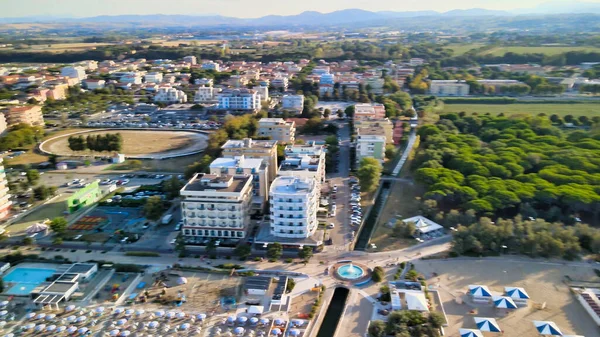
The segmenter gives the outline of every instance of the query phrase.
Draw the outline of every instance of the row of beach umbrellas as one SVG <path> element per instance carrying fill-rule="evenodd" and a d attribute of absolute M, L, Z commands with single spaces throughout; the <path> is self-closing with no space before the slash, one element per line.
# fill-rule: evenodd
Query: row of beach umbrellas
<path fill-rule="evenodd" d="M 475 317 L 474 320 L 478 329 L 459 329 L 460 337 L 483 337 L 482 332 L 502 332 L 497 322 L 494 318 L 479 317 Z M 555 323 L 551 321 L 532 321 L 537 330 L 540 335 L 549 336 L 557 336 L 570 337 L 563 334 Z"/>

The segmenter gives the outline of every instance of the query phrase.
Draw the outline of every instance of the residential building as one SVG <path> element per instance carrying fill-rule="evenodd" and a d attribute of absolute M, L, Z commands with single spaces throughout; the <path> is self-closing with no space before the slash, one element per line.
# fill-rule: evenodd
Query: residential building
<path fill-rule="evenodd" d="M 43 126 L 44 123 L 41 106 L 34 105 L 25 106 L 13 107 L 9 108 L 5 113 L 6 122 L 9 128 L 20 123 L 36 126 Z"/>
<path fill-rule="evenodd" d="M 309 237 L 314 234 L 318 227 L 317 212 L 319 197 L 317 191 L 315 179 L 309 178 L 303 178 L 291 176 L 285 176 L 276 178 L 271 186 L 270 191 L 270 234 L 276 237 L 301 239 Z"/>
<path fill-rule="evenodd" d="M 7 131 L 8 127 L 4 113 L 0 113 L 0 135 L 2 135 Z"/>
<path fill-rule="evenodd" d="M 135 105 L 135 109 L 134 110 L 135 114 L 147 114 L 149 115 L 154 113 L 158 111 L 159 107 L 158 106 L 154 104 L 139 103 Z"/>
<path fill-rule="evenodd" d="M 212 79 L 203 78 L 199 79 L 195 79 L 194 81 L 194 84 L 202 86 L 208 86 L 212 87 L 214 84 L 214 80 Z"/>
<path fill-rule="evenodd" d="M 373 103 L 374 104 L 366 103 L 355 104 L 354 120 L 375 119 L 381 119 L 385 118 L 386 110 L 385 112 L 385 107 L 383 104 Z"/>
<path fill-rule="evenodd" d="M 318 75 L 329 74 L 331 70 L 329 66 L 317 66 L 313 68 L 312 73 L 313 74 Z"/>
<path fill-rule="evenodd" d="M 61 70 L 61 76 L 73 78 L 77 79 L 79 82 L 84 79 L 86 78 L 85 68 L 78 66 L 72 67 L 74 66 L 69 66 L 67 67 L 63 67 Z"/>
<path fill-rule="evenodd" d="M 281 77 L 277 77 L 272 80 L 271 79 L 270 85 L 274 87 L 275 88 L 282 88 L 285 92 L 288 88 L 289 83 L 289 79 L 286 77 L 279 76 Z"/>
<path fill-rule="evenodd" d="M 121 76 L 119 80 L 122 83 L 128 83 L 137 85 L 142 84 L 142 75 L 136 72 L 132 72 L 134 73 L 131 73 Z"/>
<path fill-rule="evenodd" d="M 330 73 L 324 73 L 320 75 L 319 85 L 323 85 L 325 84 L 333 86 L 335 83 L 335 75 Z"/>
<path fill-rule="evenodd" d="M 294 122 L 287 122 L 281 118 L 261 118 L 258 123 L 258 137 L 270 137 L 270 139 L 275 140 L 281 143 L 294 143 L 295 139 L 295 134 L 296 130 Z"/>
<path fill-rule="evenodd" d="M 358 164 L 361 159 L 367 157 L 371 157 L 376 159 L 383 163 L 385 156 L 386 137 L 381 132 L 381 128 L 361 128 L 357 129 L 356 148 L 356 159 Z"/>
<path fill-rule="evenodd" d="M 262 102 L 265 101 L 270 101 L 269 91 L 268 86 L 264 86 L 260 85 L 262 86 L 254 86 L 253 89 L 254 90 L 258 93 L 260 101 Z"/>
<path fill-rule="evenodd" d="M 236 89 L 232 90 L 225 90 L 221 93 L 217 94 L 218 104 L 217 108 L 223 110 L 242 110 L 254 112 L 259 110 L 261 106 L 259 95 L 256 91 L 248 89 Z"/>
<path fill-rule="evenodd" d="M 168 74 L 163 77 L 163 82 L 169 84 L 174 84 L 176 81 L 176 75 L 172 74 Z"/>
<path fill-rule="evenodd" d="M 211 86 L 202 86 L 197 89 L 195 94 L 194 97 L 194 102 L 197 103 L 201 103 L 213 101 L 215 100 L 215 89 Z"/>
<path fill-rule="evenodd" d="M 55 100 L 63 100 L 67 98 L 67 95 L 69 86 L 66 84 L 57 84 L 50 88 L 46 95 L 47 98 L 51 98 Z"/>
<path fill-rule="evenodd" d="M 477 83 L 482 85 L 498 87 L 516 85 L 520 85 L 525 84 L 522 82 L 517 80 L 503 79 L 483 79 L 481 80 L 477 80 Z"/>
<path fill-rule="evenodd" d="M 145 76 L 145 82 L 150 83 L 161 83 L 163 80 L 163 73 L 161 72 L 150 72 L 152 73 L 147 73 Z"/>
<path fill-rule="evenodd" d="M 242 155 L 243 156 L 231 157 L 223 157 L 215 159 L 210 165 L 210 174 L 219 175 L 252 175 L 252 209 L 261 212 L 266 208 L 268 201 L 270 183 L 268 180 L 268 163 L 264 162 L 261 158 L 248 158 Z"/>
<path fill-rule="evenodd" d="M 469 85 L 463 80 L 431 80 L 429 92 L 431 95 L 442 96 L 465 96 L 469 94 Z"/>
<path fill-rule="evenodd" d="M 87 79 L 83 81 L 83 82 L 86 88 L 90 90 L 101 89 L 105 87 L 105 85 L 106 81 L 101 79 Z"/>
<path fill-rule="evenodd" d="M 409 65 L 413 67 L 418 66 L 420 66 L 424 64 L 424 59 L 420 58 L 411 58 L 409 61 Z"/>
<path fill-rule="evenodd" d="M 308 143 L 303 145 L 288 145 L 284 150 L 285 158 L 282 162 L 278 174 L 280 176 L 291 176 L 315 179 L 316 186 L 318 195 L 320 196 L 321 186 L 325 180 L 326 174 L 326 150 L 324 145 L 317 145 L 313 142 Z"/>
<path fill-rule="evenodd" d="M 228 80 L 228 84 L 233 87 L 236 88 L 245 88 L 249 83 L 249 79 L 246 77 L 242 75 L 232 75 Z"/>
<path fill-rule="evenodd" d="M 365 79 L 364 82 L 365 87 L 370 87 L 370 92 L 374 93 L 375 94 L 382 94 L 383 92 L 383 87 L 385 83 L 384 79 L 378 76 L 376 77 L 370 77 Z"/>
<path fill-rule="evenodd" d="M 185 56 L 183 59 L 184 62 L 189 64 L 191 65 L 195 65 L 197 64 L 197 60 L 196 56 Z"/>
<path fill-rule="evenodd" d="M 277 141 L 273 140 L 254 140 L 250 138 L 246 138 L 242 140 L 228 140 L 221 148 L 223 157 L 238 157 L 243 155 L 247 158 L 258 158 L 263 160 L 268 166 L 268 181 L 271 182 L 275 179 L 278 170 L 277 153 Z"/>
<path fill-rule="evenodd" d="M 183 225 L 182 232 L 186 243 L 200 243 L 206 240 L 229 240 L 236 242 L 246 237 L 250 216 L 249 209 L 252 197 L 252 175 L 241 175 L 237 176 L 229 175 L 197 174 L 180 190 Z"/>
<path fill-rule="evenodd" d="M 209 61 L 202 64 L 201 68 L 207 70 L 213 70 L 217 72 L 220 72 L 220 64 L 216 63 L 212 61 Z"/>
<path fill-rule="evenodd" d="M 285 110 L 291 110 L 296 112 L 300 112 L 303 110 L 304 102 L 304 95 L 284 95 L 282 98 L 282 109 Z"/>
<path fill-rule="evenodd" d="M 6 176 L 2 158 L 0 158 L 0 219 L 3 219 L 7 217 L 11 206 L 13 201 L 10 200 L 11 196 L 9 193 L 8 182 Z"/>
<path fill-rule="evenodd" d="M 161 87 L 158 91 L 154 98 L 154 102 L 171 103 L 187 103 L 187 95 L 182 91 L 175 88 L 165 87 Z"/>
<path fill-rule="evenodd" d="M 355 121 L 354 125 L 355 129 L 364 128 L 378 128 L 381 130 L 380 134 L 386 136 L 386 143 L 392 144 L 393 142 L 394 124 L 387 118 L 382 119 L 364 119 Z"/>

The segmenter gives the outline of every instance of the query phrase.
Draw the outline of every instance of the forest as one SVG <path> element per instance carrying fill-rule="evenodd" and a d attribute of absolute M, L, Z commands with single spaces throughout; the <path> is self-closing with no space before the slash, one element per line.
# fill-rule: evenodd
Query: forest
<path fill-rule="evenodd" d="M 94 135 L 89 135 L 85 138 L 82 136 L 70 136 L 68 139 L 69 148 L 73 151 L 82 151 L 88 149 L 92 151 L 102 152 L 105 151 L 121 151 L 122 147 L 123 141 L 121 134 L 117 133 L 116 134 Z"/>
<path fill-rule="evenodd" d="M 419 130 L 421 144 L 413 163 L 416 179 L 428 188 L 422 199 L 427 208 L 445 212 L 451 211 L 461 213 L 474 212 L 479 216 L 484 216 L 492 219 L 522 217 L 534 222 L 532 232 L 543 227 L 558 238 L 551 229 L 562 225 L 550 225 L 544 221 L 570 225 L 584 221 L 594 225 L 599 224 L 600 208 L 600 133 L 597 124 L 589 129 L 566 132 L 552 125 L 552 120 L 546 116 L 512 118 L 485 116 L 465 116 L 461 114 L 444 114 L 436 124 L 423 126 Z M 470 216 L 471 220 L 456 224 L 471 225 L 474 217 Z"/>

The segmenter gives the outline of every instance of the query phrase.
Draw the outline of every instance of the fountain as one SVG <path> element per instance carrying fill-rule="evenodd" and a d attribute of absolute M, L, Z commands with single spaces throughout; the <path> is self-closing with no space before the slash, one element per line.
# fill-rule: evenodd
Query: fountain
<path fill-rule="evenodd" d="M 340 266 L 337 271 L 338 276 L 343 279 L 350 280 L 356 280 L 363 277 L 365 273 L 364 269 L 358 266 L 354 265 L 350 262 L 350 263 Z"/>

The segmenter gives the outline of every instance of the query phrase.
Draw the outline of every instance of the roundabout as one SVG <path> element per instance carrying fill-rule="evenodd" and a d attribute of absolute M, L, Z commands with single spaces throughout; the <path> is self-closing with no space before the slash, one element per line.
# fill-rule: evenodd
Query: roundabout
<path fill-rule="evenodd" d="M 361 283 L 367 280 L 370 280 L 371 274 L 371 270 L 366 266 L 360 263 L 349 261 L 340 261 L 332 267 L 332 276 L 336 279 L 352 283 Z"/>
<path fill-rule="evenodd" d="M 82 156 L 104 156 L 112 154 L 112 152 L 99 152 L 87 150 L 81 151 L 74 151 L 69 148 L 69 137 L 81 137 L 85 138 L 90 135 L 122 134 L 123 142 L 122 150 L 118 152 L 124 154 L 127 159 L 164 159 L 187 156 L 203 152 L 207 145 L 208 134 L 193 131 L 173 130 L 131 129 L 91 129 L 89 130 L 73 131 L 73 132 L 49 138 L 39 145 L 40 151 L 49 155 L 81 157 Z"/>

